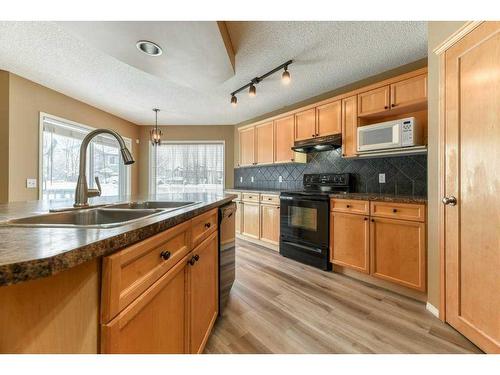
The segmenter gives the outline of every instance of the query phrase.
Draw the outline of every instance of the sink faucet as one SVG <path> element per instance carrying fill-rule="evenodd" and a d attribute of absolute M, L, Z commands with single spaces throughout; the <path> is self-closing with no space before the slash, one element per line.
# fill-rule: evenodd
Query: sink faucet
<path fill-rule="evenodd" d="M 102 192 L 100 183 L 97 175 L 95 178 L 97 189 L 89 189 L 87 184 L 86 173 L 86 156 L 88 145 L 95 136 L 105 133 L 109 134 L 115 137 L 119 144 L 122 157 L 125 165 L 129 165 L 135 162 L 122 137 L 115 131 L 108 129 L 96 129 L 87 134 L 83 140 L 80 149 L 79 174 L 75 194 L 75 200 L 74 207 L 80 208 L 88 206 L 88 198 L 93 197 L 100 196 Z"/>

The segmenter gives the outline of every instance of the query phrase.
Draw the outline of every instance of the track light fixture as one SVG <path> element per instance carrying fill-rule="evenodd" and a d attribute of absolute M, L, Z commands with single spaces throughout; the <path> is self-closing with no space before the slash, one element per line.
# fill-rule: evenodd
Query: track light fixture
<path fill-rule="evenodd" d="M 282 84 L 290 84 L 291 76 L 288 70 L 288 66 L 293 63 L 293 60 L 290 60 L 259 77 L 254 78 L 247 84 L 234 91 L 230 94 L 231 96 L 231 104 L 236 107 L 237 103 L 237 99 L 236 94 L 248 88 L 250 97 L 256 97 L 256 85 L 262 81 L 266 78 L 284 68 L 284 72 L 282 74 Z"/>

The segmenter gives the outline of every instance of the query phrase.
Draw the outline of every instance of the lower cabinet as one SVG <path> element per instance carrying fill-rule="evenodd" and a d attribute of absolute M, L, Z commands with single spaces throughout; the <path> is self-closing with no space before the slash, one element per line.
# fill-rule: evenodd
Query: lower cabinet
<path fill-rule="evenodd" d="M 204 227 L 207 233 L 200 233 L 205 239 L 193 249 L 191 244 L 188 252 L 160 276 L 132 301 L 114 315 L 108 315 L 112 309 L 105 305 L 117 300 L 115 294 L 121 295 L 126 292 L 117 287 L 123 282 L 123 277 L 136 277 L 130 284 L 135 288 L 149 279 L 143 276 L 148 274 L 147 264 L 149 264 L 151 278 L 159 268 L 154 261 L 145 262 L 146 258 L 136 255 L 133 259 L 129 253 L 129 248 L 122 250 L 127 256 L 126 262 L 119 266 L 116 259 L 120 257 L 120 252 L 113 254 L 114 260 L 103 262 L 103 278 L 101 316 L 101 352 L 122 354 L 143 353 L 163 353 L 167 354 L 198 353 L 203 351 L 218 314 L 218 243 L 217 224 Z M 169 242 L 158 256 L 168 265 L 170 259 Z M 188 222 L 196 226 L 199 219 L 207 220 L 218 213 L 214 210 Z M 142 266 L 133 268 L 141 271 L 134 274 L 127 271 L 139 261 Z M 178 225 L 186 231 L 186 223 Z M 191 226 L 187 229 L 191 234 Z M 177 231 L 175 227 L 169 230 Z"/>
<path fill-rule="evenodd" d="M 237 207 L 235 215 L 235 230 L 237 234 L 240 234 L 242 230 L 242 219 L 243 203 L 240 201 L 236 201 L 236 207 Z"/>
<path fill-rule="evenodd" d="M 260 204 L 253 202 L 243 202 L 243 229 L 242 234 L 259 240 L 260 230 L 260 215 L 259 208 Z"/>
<path fill-rule="evenodd" d="M 275 205 L 261 204 L 260 207 L 260 224 L 261 228 L 260 233 L 260 240 L 263 241 L 268 242 L 275 245 L 279 245 L 280 221 L 280 206 Z"/>

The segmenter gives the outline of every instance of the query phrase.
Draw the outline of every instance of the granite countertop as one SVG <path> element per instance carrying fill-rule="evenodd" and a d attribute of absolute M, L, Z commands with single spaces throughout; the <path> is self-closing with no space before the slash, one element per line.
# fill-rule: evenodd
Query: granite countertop
<path fill-rule="evenodd" d="M 290 191 L 288 190 L 266 189 L 265 188 L 261 189 L 240 188 L 239 188 L 234 188 L 230 189 L 225 189 L 226 192 L 235 192 L 254 193 L 258 193 L 277 194 L 281 194 L 279 193 L 286 191 Z"/>
<path fill-rule="evenodd" d="M 196 201 L 201 203 L 194 205 L 146 218 L 118 227 L 102 229 L 90 228 L 64 228 L 18 227 L 0 226 L 0 286 L 13 284 L 33 279 L 54 275 L 64 270 L 101 256 L 110 254 L 134 243 L 145 239 L 209 210 L 221 206 L 237 197 L 233 194 L 221 193 L 193 193 L 165 194 L 154 196 L 135 196 L 120 201 L 166 200 L 187 201 Z M 46 202 L 42 201 L 18 202 L 0 204 L 0 222 L 16 218 L 24 217 L 47 212 L 50 208 L 65 207 L 72 207 L 73 201 L 66 200 Z M 90 199 L 89 204 L 116 203 L 116 199 L 103 197 Z"/>
<path fill-rule="evenodd" d="M 366 193 L 339 193 L 337 194 L 330 194 L 330 198 L 343 199 L 361 200 L 376 201 L 380 201 L 398 203 L 404 203 L 427 204 L 427 198 L 422 196 L 414 196 L 394 195 L 388 194 Z"/>

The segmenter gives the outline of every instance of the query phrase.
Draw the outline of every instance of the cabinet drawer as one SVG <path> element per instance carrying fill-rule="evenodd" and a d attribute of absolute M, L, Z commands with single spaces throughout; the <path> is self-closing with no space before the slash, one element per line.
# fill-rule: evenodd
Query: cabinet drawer
<path fill-rule="evenodd" d="M 271 194 L 261 194 L 260 199 L 261 203 L 268 204 L 274 204 L 279 205 L 280 201 L 279 195 Z"/>
<path fill-rule="evenodd" d="M 214 209 L 203 214 L 198 216 L 192 220 L 192 246 L 195 247 L 199 244 L 205 239 L 213 232 L 217 229 L 217 209 Z"/>
<path fill-rule="evenodd" d="M 112 255 L 103 258 L 102 313 L 101 319 L 104 324 L 113 318 L 171 268 L 191 250 L 190 231 L 190 222 L 188 221 L 124 249 Z"/>
<path fill-rule="evenodd" d="M 358 200 L 336 199 L 331 199 L 331 211 L 353 213 L 364 214 L 369 215 L 369 201 Z"/>
<path fill-rule="evenodd" d="M 370 211 L 372 216 L 377 217 L 392 218 L 406 220 L 411 220 L 425 222 L 425 205 L 417 204 L 390 203 L 386 202 L 371 202 Z"/>
<path fill-rule="evenodd" d="M 242 193 L 242 200 L 245 201 L 255 202 L 259 202 L 260 196 L 260 194 L 258 193 Z"/>

